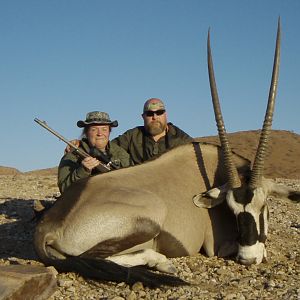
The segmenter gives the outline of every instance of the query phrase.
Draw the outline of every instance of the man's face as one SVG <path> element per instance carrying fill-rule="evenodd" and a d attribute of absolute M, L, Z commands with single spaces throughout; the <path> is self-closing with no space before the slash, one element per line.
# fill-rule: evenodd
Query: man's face
<path fill-rule="evenodd" d="M 146 130 L 151 136 L 155 136 L 160 134 L 164 132 L 166 130 L 167 126 L 167 115 L 165 110 L 150 110 L 152 111 L 147 111 L 142 114 L 142 115 L 144 122 L 144 126 Z"/>
<path fill-rule="evenodd" d="M 109 125 L 90 125 L 87 130 L 87 138 L 89 142 L 90 146 L 93 146 L 97 148 L 97 149 L 104 150 L 108 143 L 110 134 L 110 129 Z"/>

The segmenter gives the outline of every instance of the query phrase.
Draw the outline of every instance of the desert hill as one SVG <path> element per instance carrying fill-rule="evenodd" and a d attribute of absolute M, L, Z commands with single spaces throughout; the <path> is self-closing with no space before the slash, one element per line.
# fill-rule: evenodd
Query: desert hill
<path fill-rule="evenodd" d="M 0 166 L 0 175 L 13 175 L 20 174 L 21 172 L 15 168 L 8 167 L 2 166 Z"/>
<path fill-rule="evenodd" d="M 0 166 L 0 175 L 42 175 L 40 176 L 49 175 L 56 175 L 57 173 L 58 167 L 48 168 L 44 169 L 40 169 L 26 172 L 22 172 L 15 168 L 10 167 Z"/>
<path fill-rule="evenodd" d="M 57 175 L 58 169 L 58 167 L 54 167 L 52 168 L 42 169 L 30 171 L 24 173 L 22 174 L 33 175 L 40 175 L 44 176 L 51 175 Z"/>
<path fill-rule="evenodd" d="M 270 142 L 267 157 L 265 161 L 265 167 L 264 176 L 271 178 L 279 178 L 300 179 L 300 135 L 288 131 L 278 130 L 272 130 L 270 137 Z M 232 151 L 238 153 L 253 162 L 256 152 L 257 144 L 258 146 L 260 131 L 256 130 L 254 131 L 244 131 L 228 134 L 230 144 Z M 216 136 L 205 137 L 197 138 L 198 141 L 207 142 L 215 144 L 219 144 L 219 138 Z"/>
<path fill-rule="evenodd" d="M 270 141 L 268 155 L 265 164 L 265 176 L 271 178 L 281 178 L 300 179 L 300 135 L 294 133 L 289 131 L 279 130 L 273 130 L 270 136 Z M 231 147 L 233 151 L 253 161 L 256 152 L 256 148 L 258 144 L 260 131 L 258 130 L 253 130 L 251 131 L 244 131 L 228 134 Z M 57 175 L 57 167 L 39 170 L 34 170 L 29 172 L 23 173 L 14 168 L 0 166 L 0 175 L 14 175 L 18 174 L 29 175 Z M 202 137 L 196 138 L 197 141 L 208 142 L 208 143 L 219 144 L 219 140 L 218 136 L 208 136 L 206 137 Z"/>

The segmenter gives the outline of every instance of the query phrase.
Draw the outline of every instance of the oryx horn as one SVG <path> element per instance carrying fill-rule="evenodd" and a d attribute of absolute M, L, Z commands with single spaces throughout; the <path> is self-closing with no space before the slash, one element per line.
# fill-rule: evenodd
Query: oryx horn
<path fill-rule="evenodd" d="M 212 57 L 211 53 L 210 40 L 210 30 L 208 31 L 207 48 L 208 70 L 211 93 L 214 110 L 215 118 L 218 130 L 222 151 L 224 158 L 224 162 L 227 175 L 228 183 L 231 188 L 236 188 L 241 186 L 241 182 L 239 178 L 238 173 L 233 161 L 232 154 L 227 136 L 222 114 L 218 96 L 217 88 L 214 73 Z"/>
<path fill-rule="evenodd" d="M 273 67 L 272 78 L 269 93 L 268 103 L 266 111 L 262 130 L 260 136 L 259 144 L 257 150 L 256 155 L 253 166 L 249 183 L 249 188 L 254 189 L 260 185 L 263 173 L 264 165 L 264 161 L 266 154 L 269 139 L 269 135 L 271 131 L 275 101 L 277 91 L 279 71 L 280 57 L 280 42 L 281 32 L 280 17 L 278 21 L 276 44 Z"/>

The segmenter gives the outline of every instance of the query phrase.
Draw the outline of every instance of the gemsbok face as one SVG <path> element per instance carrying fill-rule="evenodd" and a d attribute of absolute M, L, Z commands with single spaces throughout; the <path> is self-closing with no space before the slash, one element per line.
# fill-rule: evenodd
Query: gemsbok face
<path fill-rule="evenodd" d="M 262 187 L 252 190 L 247 187 L 238 189 L 229 190 L 226 199 L 228 205 L 236 217 L 238 232 L 238 237 L 237 241 L 238 245 L 238 250 L 237 261 L 246 265 L 261 263 L 266 256 L 265 243 L 268 231 L 268 219 L 269 217 L 268 206 L 266 202 L 267 196 Z"/>

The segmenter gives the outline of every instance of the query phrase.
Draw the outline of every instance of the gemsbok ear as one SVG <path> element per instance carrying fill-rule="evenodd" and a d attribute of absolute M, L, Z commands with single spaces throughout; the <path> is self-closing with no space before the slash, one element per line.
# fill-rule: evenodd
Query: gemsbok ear
<path fill-rule="evenodd" d="M 205 208 L 207 209 L 212 208 L 224 202 L 226 198 L 226 194 L 228 189 L 226 184 L 222 186 L 214 188 L 203 193 L 198 194 L 193 197 L 193 200 L 194 204 L 198 207 Z"/>

